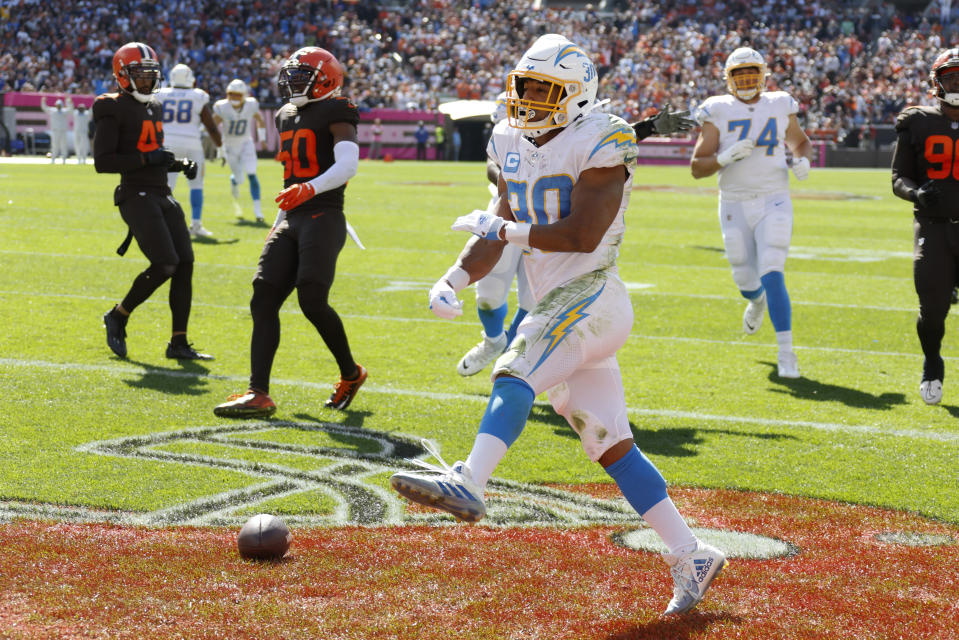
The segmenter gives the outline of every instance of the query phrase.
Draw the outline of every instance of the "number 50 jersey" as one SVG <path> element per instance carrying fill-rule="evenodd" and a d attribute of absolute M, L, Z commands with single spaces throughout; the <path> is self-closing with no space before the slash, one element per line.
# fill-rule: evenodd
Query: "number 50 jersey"
<path fill-rule="evenodd" d="M 763 92 L 756 103 L 748 104 L 731 95 L 722 95 L 710 97 L 695 110 L 694 116 L 700 123 L 709 122 L 718 128 L 720 137 L 717 154 L 724 151 L 741 139 L 752 139 L 756 146 L 750 156 L 721 168 L 719 172 L 718 183 L 721 199 L 734 200 L 743 200 L 762 194 L 789 191 L 789 179 L 784 142 L 790 115 L 797 113 L 799 108 L 796 100 L 785 91 Z"/>
<path fill-rule="evenodd" d="M 284 188 L 299 183 L 307 182 L 323 173 L 334 164 L 333 141 L 330 125 L 343 122 L 356 126 L 359 121 L 358 108 L 348 99 L 341 96 L 310 102 L 299 108 L 288 102 L 277 112 L 275 120 L 280 140 L 280 149 L 276 157 L 284 166 Z M 320 213 L 333 210 L 342 211 L 346 184 L 318 194 L 287 213 Z"/>
<path fill-rule="evenodd" d="M 633 129 L 623 120 L 615 115 L 594 112 L 574 121 L 543 146 L 538 147 L 518 129 L 509 127 L 505 119 L 495 126 L 487 148 L 487 154 L 500 168 L 502 178 L 506 184 L 509 205 L 516 221 L 534 224 L 551 224 L 571 214 L 571 193 L 581 174 L 588 169 L 623 166 L 623 194 L 618 213 L 595 250 L 590 253 L 554 252 L 531 249 L 525 252 L 524 263 L 531 291 L 537 303 L 554 288 L 584 274 L 601 269 L 614 269 L 625 228 L 624 215 L 629 199 L 638 150 Z"/>

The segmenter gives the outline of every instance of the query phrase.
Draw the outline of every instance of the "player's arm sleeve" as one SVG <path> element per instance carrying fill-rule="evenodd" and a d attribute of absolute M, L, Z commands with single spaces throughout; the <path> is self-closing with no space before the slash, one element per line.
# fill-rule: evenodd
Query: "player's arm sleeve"
<path fill-rule="evenodd" d="M 893 193 L 898 197 L 911 202 L 916 202 L 916 191 L 919 186 L 916 177 L 917 173 L 916 162 L 911 143 L 911 133 L 909 127 L 909 116 L 901 113 L 896 122 L 897 140 L 895 145 L 892 163 L 892 181 Z"/>
<path fill-rule="evenodd" d="M 142 155 L 137 151 L 129 153 L 118 153 L 119 139 L 119 128 L 117 119 L 114 112 L 106 102 L 98 100 L 93 104 L 93 120 L 95 124 L 95 130 L 93 147 L 94 165 L 97 173 L 121 173 L 140 168 L 144 165 Z"/>

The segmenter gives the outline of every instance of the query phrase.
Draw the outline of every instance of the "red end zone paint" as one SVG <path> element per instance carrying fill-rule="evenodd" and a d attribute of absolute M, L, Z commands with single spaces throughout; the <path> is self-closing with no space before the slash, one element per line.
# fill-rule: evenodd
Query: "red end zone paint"
<path fill-rule="evenodd" d="M 892 531 L 959 539 L 959 528 L 906 513 L 770 494 L 673 488 L 670 492 L 684 514 L 700 526 L 749 532 L 781 539 L 799 548 L 797 555 L 771 560 L 734 560 L 692 615 L 668 619 L 660 617 L 672 589 L 665 565 L 656 555 L 618 547 L 611 539 L 622 527 L 495 529 L 480 526 L 299 529 L 287 560 L 277 564 L 248 563 L 237 558 L 233 529 L 151 529 L 28 522 L 0 524 L 0 637 L 197 637 L 416 638 L 530 638 L 569 639 L 754 638 L 898 638 L 951 639 L 959 636 L 959 545 L 912 546 L 882 542 L 875 535 Z M 594 495 L 613 497 L 616 488 L 604 484 L 587 488 Z"/>

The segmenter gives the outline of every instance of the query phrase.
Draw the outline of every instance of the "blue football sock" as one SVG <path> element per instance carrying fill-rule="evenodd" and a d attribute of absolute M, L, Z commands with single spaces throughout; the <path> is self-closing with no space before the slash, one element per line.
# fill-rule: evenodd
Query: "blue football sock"
<path fill-rule="evenodd" d="M 635 445 L 621 458 L 604 469 L 612 477 L 630 505 L 641 515 L 658 503 L 667 498 L 666 483 L 662 475 L 658 470 Z"/>
<path fill-rule="evenodd" d="M 507 377 L 501 377 L 496 379 L 493 385 L 488 405 L 480 424 L 479 433 L 485 433 L 501 439 L 508 447 L 512 445 L 522 432 L 532 407 L 535 395 L 528 383 L 517 378 Z"/>
<path fill-rule="evenodd" d="M 248 176 L 251 198 L 255 201 L 260 199 L 260 185 L 257 178 L 256 174 L 249 174 Z"/>
<path fill-rule="evenodd" d="M 791 302 L 785 284 L 783 271 L 772 271 L 760 277 L 766 291 L 768 311 L 770 318 L 776 332 L 791 331 Z"/>
<path fill-rule="evenodd" d="M 203 198 L 203 193 L 202 189 L 190 189 L 190 198 L 192 213 L 192 220 L 197 223 L 200 222 L 202 216 Z"/>
<path fill-rule="evenodd" d="M 518 327 L 529 311 L 520 307 L 516 311 L 515 315 L 507 332 L 507 344 L 510 344 L 515 336 Z"/>
<path fill-rule="evenodd" d="M 740 290 L 741 295 L 748 300 L 753 301 L 757 299 L 762 295 L 764 291 L 764 287 L 762 285 L 757 289 L 749 291 L 744 290 Z"/>
<path fill-rule="evenodd" d="M 495 309 L 488 309 L 478 308 L 477 312 L 484 329 L 484 333 L 489 337 L 496 337 L 503 333 L 503 323 L 508 311 L 508 305 L 504 304 Z"/>

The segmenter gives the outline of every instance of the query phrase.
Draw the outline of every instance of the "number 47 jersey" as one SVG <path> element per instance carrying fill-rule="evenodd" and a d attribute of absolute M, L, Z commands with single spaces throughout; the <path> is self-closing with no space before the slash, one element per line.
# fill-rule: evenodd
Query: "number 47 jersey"
<path fill-rule="evenodd" d="M 721 168 L 719 172 L 718 184 L 721 199 L 743 200 L 761 194 L 789 191 L 789 178 L 784 141 L 790 115 L 798 112 L 798 102 L 786 92 L 775 91 L 761 93 L 757 103 L 748 104 L 731 95 L 722 95 L 710 97 L 695 110 L 694 117 L 701 123 L 709 122 L 719 129 L 719 147 L 717 153 L 721 153 L 741 139 L 752 139 L 756 146 L 750 156 Z"/>
<path fill-rule="evenodd" d="M 601 269 L 614 270 L 625 228 L 624 215 L 629 199 L 638 150 L 633 129 L 623 120 L 615 115 L 593 112 L 574 121 L 542 147 L 538 147 L 518 129 L 509 127 L 506 119 L 495 125 L 486 153 L 500 168 L 502 178 L 506 184 L 509 205 L 516 221 L 534 224 L 551 224 L 571 214 L 571 192 L 584 170 L 623 166 L 623 193 L 618 212 L 596 249 L 592 253 L 548 252 L 532 248 L 524 252 L 524 263 L 531 292 L 537 302 L 554 288 L 584 274 Z"/>

